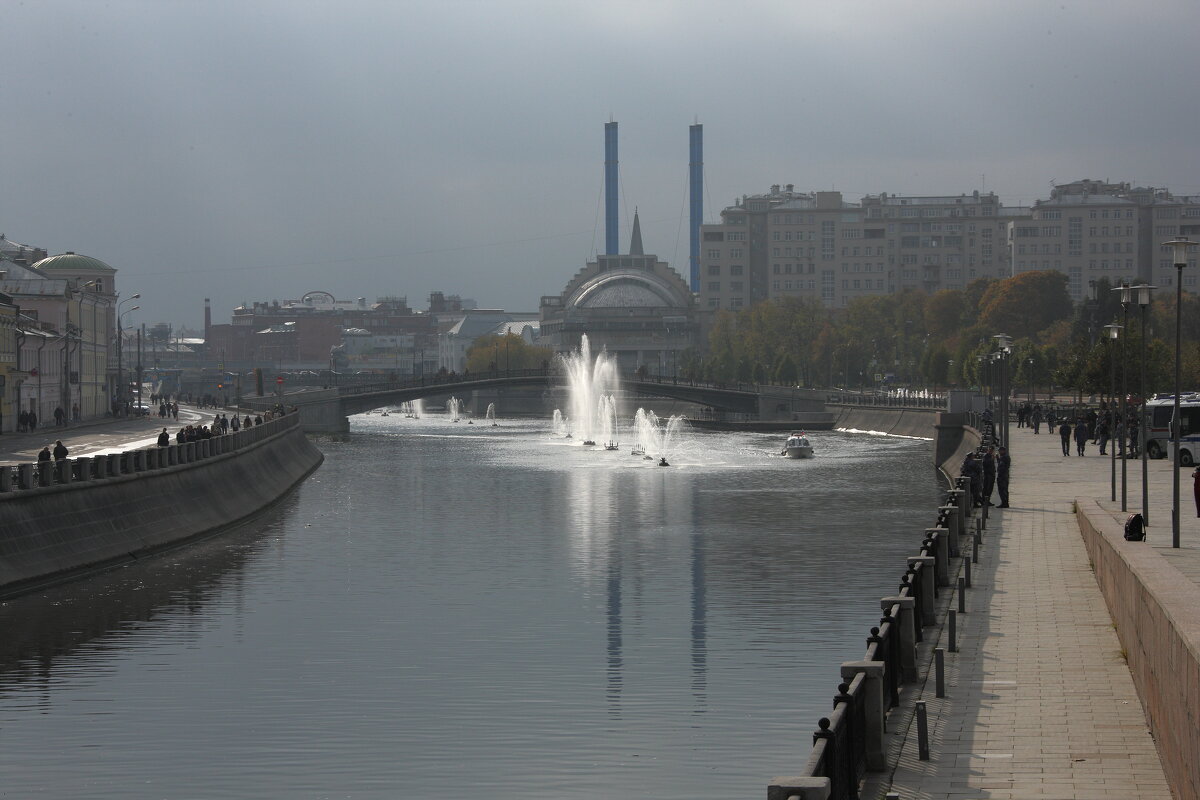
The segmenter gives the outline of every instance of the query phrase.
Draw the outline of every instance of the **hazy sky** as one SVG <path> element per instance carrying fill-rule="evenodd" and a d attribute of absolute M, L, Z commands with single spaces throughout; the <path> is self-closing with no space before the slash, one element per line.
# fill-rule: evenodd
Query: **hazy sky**
<path fill-rule="evenodd" d="M 535 311 L 541 294 L 556 294 L 603 242 L 603 122 L 620 122 L 621 244 L 626 248 L 633 208 L 640 208 L 645 246 L 686 274 L 688 124 L 705 124 L 706 222 L 738 196 L 793 182 L 798 190 L 839 188 L 853 201 L 866 193 L 945 194 L 994 189 L 1006 204 L 1030 203 L 1058 183 L 1091 176 L 1200 194 L 1200 4 L 1193 0 L 1035 2 L 784 0 L 780 2 L 254 2 L 7 0 L 0 57 L 1 231 L 17 242 L 96 256 L 119 269 L 119 290 L 144 295 L 130 321 L 200 324 L 205 296 L 222 322 L 240 302 L 292 299 L 317 288 L 343 298 L 405 295 L 420 309 L 433 289 L 475 298 L 481 306 Z"/>

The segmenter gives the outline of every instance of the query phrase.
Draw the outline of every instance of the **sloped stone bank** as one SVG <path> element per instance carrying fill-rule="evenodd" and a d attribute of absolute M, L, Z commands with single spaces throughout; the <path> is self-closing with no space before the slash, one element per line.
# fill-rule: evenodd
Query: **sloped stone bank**
<path fill-rule="evenodd" d="M 323 456 L 301 431 L 298 415 L 290 414 L 255 428 L 201 442 L 129 452 L 109 457 L 81 458 L 47 466 L 45 475 L 32 465 L 0 468 L 7 471 L 0 481 L 0 596 L 9 596 L 84 572 L 129 561 L 198 536 L 212 533 L 246 519 L 276 501 L 321 464 Z"/>

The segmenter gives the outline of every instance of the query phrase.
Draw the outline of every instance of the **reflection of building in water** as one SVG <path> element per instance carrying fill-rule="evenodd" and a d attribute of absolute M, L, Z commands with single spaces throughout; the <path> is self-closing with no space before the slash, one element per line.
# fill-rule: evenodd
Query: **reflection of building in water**
<path fill-rule="evenodd" d="M 167 555 L 151 557 L 136 564 L 8 600 L 0 608 L 0 695 L 29 689 L 41 693 L 41 704 L 49 704 L 56 666 L 65 660 L 109 659 L 127 636 L 143 634 L 146 624 L 169 619 L 182 637 L 200 637 L 204 631 L 190 629 L 178 619 L 196 615 L 233 594 L 235 604 L 244 592 L 245 570 L 247 563 L 278 539 L 267 538 L 265 526 L 249 526 L 223 534 L 219 541 L 199 542 Z M 284 514 L 298 502 L 293 494 L 283 500 Z M 111 641 L 117 644 L 98 647 L 98 643 Z"/>
<path fill-rule="evenodd" d="M 628 254 L 600 254 L 574 276 L 561 294 L 541 297 L 541 343 L 560 353 L 579 350 L 581 337 L 587 334 L 595 352 L 604 349 L 616 356 L 620 372 L 629 373 L 643 366 L 652 374 L 670 375 L 676 372 L 680 363 L 680 354 L 694 344 L 695 308 L 693 296 L 686 281 L 665 262 L 643 252 L 639 220 L 635 211 L 632 239 Z"/>
<path fill-rule="evenodd" d="M 668 557 L 669 563 L 690 563 L 689 575 L 665 575 L 667 585 L 650 589 L 648 606 L 666 615 L 667 630 L 689 626 L 689 651 L 678 656 L 690 661 L 691 691 L 696 703 L 695 713 L 705 713 L 707 682 L 707 637 L 706 538 L 694 531 L 693 516 L 696 501 L 686 483 L 662 479 L 657 469 L 600 469 L 575 469 L 568 472 L 568 505 L 572 509 L 577 563 L 582 567 L 584 579 L 603 580 L 605 595 L 605 691 L 610 715 L 620 716 L 625 672 L 631 662 L 630 649 L 638 645 L 627 636 L 626 615 L 633 613 L 635 635 L 647 622 L 639 610 L 647 593 L 648 578 L 661 578 L 652 550 L 671 549 L 678 555 Z M 686 607 L 679 591 L 687 580 L 689 591 Z M 682 638 L 666 634 L 667 639 L 682 642 Z"/>

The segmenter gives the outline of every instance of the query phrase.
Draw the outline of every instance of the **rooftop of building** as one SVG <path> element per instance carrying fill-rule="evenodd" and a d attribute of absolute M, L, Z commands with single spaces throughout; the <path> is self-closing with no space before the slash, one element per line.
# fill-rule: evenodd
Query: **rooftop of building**
<path fill-rule="evenodd" d="M 98 259 L 69 251 L 62 254 L 48 257 L 36 262 L 33 266 L 37 269 L 48 273 L 57 272 L 87 272 L 107 275 L 115 273 L 116 269 Z"/>

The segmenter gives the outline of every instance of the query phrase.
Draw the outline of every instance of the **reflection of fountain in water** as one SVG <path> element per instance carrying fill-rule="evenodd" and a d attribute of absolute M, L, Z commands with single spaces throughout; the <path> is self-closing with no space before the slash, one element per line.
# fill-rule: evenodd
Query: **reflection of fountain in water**
<path fill-rule="evenodd" d="M 653 412 L 639 408 L 636 412 L 634 421 L 638 442 L 644 449 L 646 455 L 662 459 L 670 458 L 673 447 L 677 444 L 680 432 L 686 419 L 681 416 L 672 416 L 664 422 Z"/>
<path fill-rule="evenodd" d="M 461 403 L 458 398 L 451 396 L 447 402 L 446 406 L 451 422 L 460 422 Z"/>
<path fill-rule="evenodd" d="M 495 413 L 495 403 L 489 403 L 487 407 L 486 414 L 486 418 L 493 426 L 497 425 Z"/>
<path fill-rule="evenodd" d="M 570 427 L 568 418 L 564 417 L 559 409 L 555 409 L 553 413 L 552 424 L 552 431 L 555 436 L 566 438 L 570 437 Z"/>
<path fill-rule="evenodd" d="M 559 358 L 566 375 L 570 401 L 569 410 L 576 438 L 593 442 L 603 440 L 605 420 L 609 420 L 610 434 L 615 435 L 615 396 L 619 389 L 619 378 L 615 359 L 603 351 L 593 358 L 588 337 L 583 335 L 578 353 L 560 354 Z"/>
<path fill-rule="evenodd" d="M 412 409 L 414 418 L 419 419 L 423 413 L 423 400 L 419 398 L 412 401 Z"/>
<path fill-rule="evenodd" d="M 597 419 L 597 441 L 607 447 L 611 444 L 615 446 L 617 438 L 617 427 L 616 404 L 614 399 L 610 394 L 600 397 Z"/>

